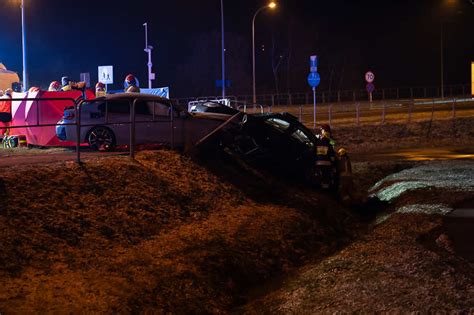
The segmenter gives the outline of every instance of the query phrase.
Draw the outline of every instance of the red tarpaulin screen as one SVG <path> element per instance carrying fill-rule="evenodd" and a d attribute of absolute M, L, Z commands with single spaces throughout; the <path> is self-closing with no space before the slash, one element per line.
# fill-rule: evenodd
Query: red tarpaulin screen
<path fill-rule="evenodd" d="M 76 104 L 72 101 L 64 100 L 54 100 L 64 98 L 76 100 L 82 97 L 82 91 L 70 91 L 66 92 L 43 92 L 21 93 L 13 93 L 13 99 L 24 99 L 12 101 L 12 122 L 8 124 L 12 127 L 17 126 L 28 126 L 26 127 L 10 129 L 10 135 L 25 135 L 29 144 L 41 146 L 72 146 L 76 143 L 60 141 L 56 136 L 55 125 L 62 117 L 65 108 Z M 87 99 L 92 99 L 95 97 L 93 92 L 89 90 L 86 93 Z M 50 124 L 54 126 L 40 127 L 32 127 L 37 124 Z M 4 128 L 8 125 L 0 122 L 0 128 Z"/>

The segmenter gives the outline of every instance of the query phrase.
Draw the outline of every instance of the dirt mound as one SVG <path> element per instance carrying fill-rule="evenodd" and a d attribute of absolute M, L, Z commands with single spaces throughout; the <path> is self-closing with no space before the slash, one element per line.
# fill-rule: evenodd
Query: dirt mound
<path fill-rule="evenodd" d="M 246 289 L 282 270 L 286 270 L 306 256 L 310 248 L 312 253 L 327 254 L 347 237 L 342 222 L 348 216 L 334 201 L 315 192 L 286 186 L 283 194 L 294 197 L 277 204 L 267 200 L 252 200 L 247 192 L 234 183 L 227 182 L 186 158 L 172 152 L 163 151 L 154 153 L 144 152 L 138 155 L 136 162 L 124 157 L 114 157 L 92 160 L 80 166 L 70 162 L 35 166 L 12 167 L 0 177 L 1 194 L 0 221 L 0 311 L 26 313 L 49 312 L 132 312 L 144 311 L 188 313 L 193 312 L 223 312 L 242 301 Z M 295 205 L 304 205 L 303 210 L 291 206 L 292 199 Z"/>

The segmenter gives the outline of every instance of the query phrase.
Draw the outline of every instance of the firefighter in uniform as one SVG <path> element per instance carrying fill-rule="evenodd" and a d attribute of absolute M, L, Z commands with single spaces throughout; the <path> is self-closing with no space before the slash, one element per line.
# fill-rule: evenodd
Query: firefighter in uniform
<path fill-rule="evenodd" d="M 9 132 L 9 128 L 8 128 L 12 119 L 12 115 L 11 111 L 12 103 L 11 98 L 12 100 L 12 95 L 13 91 L 10 88 L 5 90 L 4 94 L 0 99 L 0 122 L 4 123 L 5 128 L 0 128 L 0 133 L 1 133 L 5 135 L 4 139 L 8 136 Z"/>
<path fill-rule="evenodd" d="M 329 125 L 322 125 L 320 128 L 320 133 L 318 136 L 319 142 L 316 148 L 316 166 L 319 171 L 321 176 L 320 181 L 320 187 L 324 189 L 337 188 L 337 166 L 336 155 L 334 149 L 334 142 L 331 138 L 331 130 Z"/>
<path fill-rule="evenodd" d="M 132 74 L 128 74 L 125 79 L 124 84 L 124 91 L 127 93 L 140 93 L 139 82 L 137 78 Z"/>
<path fill-rule="evenodd" d="M 348 205 L 354 200 L 353 191 L 353 182 L 352 169 L 349 157 L 345 148 L 340 148 L 337 153 L 338 155 L 339 184 L 338 190 L 341 200 L 344 204 Z"/>
<path fill-rule="evenodd" d="M 105 97 L 106 95 L 106 87 L 104 83 L 100 82 L 98 82 L 95 87 L 95 94 L 97 98 L 100 97 Z"/>
<path fill-rule="evenodd" d="M 52 81 L 49 86 L 48 91 L 50 92 L 54 92 L 52 91 L 56 92 L 61 91 L 61 83 L 57 81 Z"/>

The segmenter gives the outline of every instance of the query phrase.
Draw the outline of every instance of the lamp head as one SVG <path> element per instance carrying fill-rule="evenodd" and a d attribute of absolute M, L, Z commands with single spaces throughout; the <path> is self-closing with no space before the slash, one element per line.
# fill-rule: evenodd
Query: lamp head
<path fill-rule="evenodd" d="M 277 6 L 276 2 L 273 2 L 273 1 L 269 3 L 268 6 L 270 9 L 275 9 Z"/>

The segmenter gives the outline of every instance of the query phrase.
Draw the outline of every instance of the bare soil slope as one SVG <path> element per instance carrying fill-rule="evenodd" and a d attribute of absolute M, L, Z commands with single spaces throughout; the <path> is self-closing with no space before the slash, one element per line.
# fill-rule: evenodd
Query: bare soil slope
<path fill-rule="evenodd" d="M 270 202 L 270 198 L 250 198 L 244 182 L 237 185 L 225 181 L 177 153 L 162 151 L 154 153 L 144 152 L 138 155 L 136 163 L 125 157 L 114 157 L 92 160 L 80 166 L 71 162 L 29 166 L 12 167 L 0 176 L 0 313 L 72 312 L 139 312 L 144 311 L 185 313 L 224 312 L 241 303 L 247 289 L 302 260 L 309 252 L 325 255 L 349 238 L 342 223 L 348 217 L 331 198 L 317 193 L 287 186 L 273 193 L 283 196 L 278 204 Z M 302 206 L 303 210 L 292 207 L 290 199 Z M 273 186 L 267 183 L 266 187 L 271 190 Z M 251 176 L 246 183 L 251 186 Z"/>

